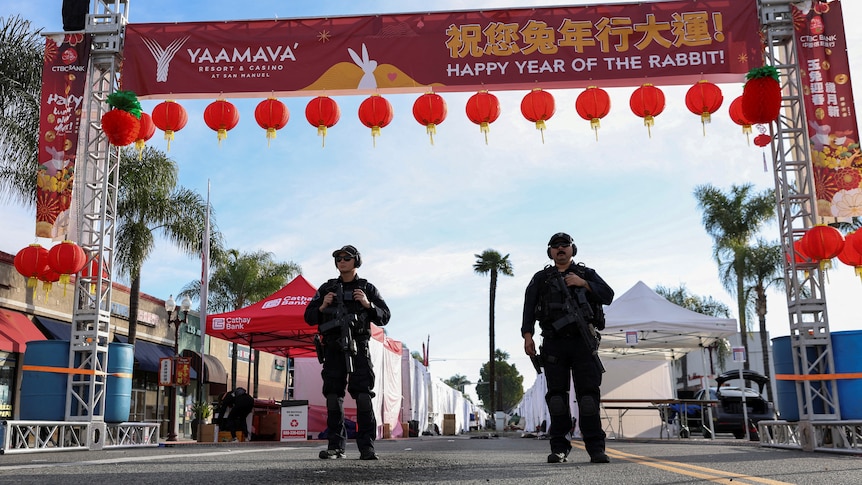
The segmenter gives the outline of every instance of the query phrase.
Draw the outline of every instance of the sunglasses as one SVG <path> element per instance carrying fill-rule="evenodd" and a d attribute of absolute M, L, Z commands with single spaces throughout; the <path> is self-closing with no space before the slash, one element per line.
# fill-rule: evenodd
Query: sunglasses
<path fill-rule="evenodd" d="M 336 256 L 335 258 L 335 262 L 348 261 L 350 261 L 354 259 L 353 256 Z"/>
<path fill-rule="evenodd" d="M 556 244 L 551 244 L 550 247 L 554 249 L 565 248 L 570 247 L 571 244 L 569 243 L 554 243 Z"/>

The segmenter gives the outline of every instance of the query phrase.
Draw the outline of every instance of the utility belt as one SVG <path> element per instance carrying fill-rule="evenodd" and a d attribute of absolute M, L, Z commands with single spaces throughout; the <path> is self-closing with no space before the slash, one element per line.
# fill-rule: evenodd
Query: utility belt
<path fill-rule="evenodd" d="M 549 338 L 553 339 L 558 338 L 573 338 L 579 334 L 579 330 L 576 328 L 576 324 L 573 322 L 560 329 L 555 329 L 553 323 L 559 319 L 553 317 L 538 323 L 541 329 L 541 334 L 543 338 Z M 560 315 L 561 318 L 566 315 Z"/>

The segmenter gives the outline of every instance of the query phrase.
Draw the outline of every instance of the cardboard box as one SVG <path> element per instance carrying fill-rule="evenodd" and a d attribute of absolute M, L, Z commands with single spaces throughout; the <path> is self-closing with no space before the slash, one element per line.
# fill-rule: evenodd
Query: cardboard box
<path fill-rule="evenodd" d="M 388 423 L 384 423 L 383 428 L 383 439 L 390 439 L 391 437 L 391 425 Z"/>
<path fill-rule="evenodd" d="M 259 416 L 257 433 L 266 439 L 278 440 L 280 433 L 281 418 L 280 414 L 271 413 Z"/>
<path fill-rule="evenodd" d="M 403 422 L 401 423 L 402 429 L 402 437 L 405 438 L 409 437 L 409 423 L 407 422 Z"/>
<path fill-rule="evenodd" d="M 453 436 L 456 434 L 456 429 L 455 414 L 444 414 L 442 435 Z"/>
<path fill-rule="evenodd" d="M 197 441 L 200 442 L 209 442 L 207 443 L 215 442 L 215 432 L 216 428 L 215 424 L 203 424 L 198 427 Z"/>
<path fill-rule="evenodd" d="M 230 431 L 220 431 L 218 434 L 218 442 L 232 442 L 232 437 Z M 237 431 L 236 436 L 238 441 L 241 442 L 246 441 L 242 431 Z"/>

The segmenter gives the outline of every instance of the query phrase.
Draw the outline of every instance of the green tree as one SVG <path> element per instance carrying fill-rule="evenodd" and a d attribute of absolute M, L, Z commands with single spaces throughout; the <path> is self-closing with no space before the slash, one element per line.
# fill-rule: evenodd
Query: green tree
<path fill-rule="evenodd" d="M 463 393 L 466 385 L 472 384 L 466 376 L 460 374 L 456 374 L 448 379 L 444 380 L 444 383 L 453 388 Z"/>
<path fill-rule="evenodd" d="M 694 194 L 703 213 L 702 221 L 707 233 L 713 238 L 713 255 L 720 268 L 725 264 L 729 264 L 732 271 L 725 271 L 720 274 L 722 283 L 726 290 L 736 298 L 741 340 L 747 354 L 748 352 L 747 334 L 749 329 L 746 318 L 746 297 L 745 290 L 746 268 L 746 255 L 752 240 L 761 227 L 775 216 L 776 203 L 773 189 L 758 193 L 754 192 L 753 185 L 732 186 L 728 194 L 708 184 L 696 187 Z"/>
<path fill-rule="evenodd" d="M 34 207 L 36 198 L 36 174 L 39 166 L 38 159 L 39 116 L 44 42 L 40 35 L 41 29 L 32 29 L 30 22 L 15 15 L 0 19 L 0 199 L 18 202 L 24 207 Z"/>
<path fill-rule="evenodd" d="M 155 252 L 157 235 L 161 235 L 183 252 L 191 256 L 200 256 L 205 229 L 206 203 L 199 193 L 177 186 L 178 170 L 177 164 L 164 153 L 148 146 L 140 155 L 132 148 L 122 149 L 120 157 L 115 260 L 121 272 L 130 278 L 129 329 L 128 340 L 131 345 L 135 343 L 142 265 Z M 219 248 L 221 239 L 211 214 L 211 248 Z"/>
<path fill-rule="evenodd" d="M 489 410 L 493 412 L 495 408 L 494 403 L 496 393 L 494 389 L 496 381 L 495 377 L 496 373 L 494 356 L 495 352 L 495 303 L 498 274 L 513 276 L 513 268 L 509 258 L 509 254 L 503 256 L 495 250 L 491 249 L 487 249 L 481 254 L 474 255 L 477 259 L 473 266 L 475 272 L 482 275 L 490 274 L 489 331 L 490 392 Z"/>
<path fill-rule="evenodd" d="M 518 404 L 524 395 L 523 384 L 523 377 L 517 369 L 516 365 L 507 362 L 510 356 L 507 352 L 497 349 L 495 353 L 495 359 L 484 364 L 480 370 L 480 379 L 476 386 L 477 395 L 483 401 L 486 410 L 493 413 L 493 407 L 489 407 L 489 403 L 497 402 L 497 410 L 509 410 Z M 496 374 L 494 378 L 497 386 L 491 386 L 491 362 L 495 363 Z M 496 399 L 492 398 L 491 392 L 495 392 Z"/>
<path fill-rule="evenodd" d="M 293 262 L 276 262 L 272 253 L 261 251 L 242 253 L 236 249 L 227 250 L 224 256 L 216 261 L 209 281 L 207 306 L 213 313 L 236 310 L 258 302 L 285 286 L 290 280 L 301 273 L 301 267 Z M 196 301 L 200 301 L 201 283 L 198 279 L 187 284 L 180 293 L 180 297 L 187 296 Z M 236 388 L 237 360 L 237 346 L 235 343 L 231 359 L 231 387 Z M 256 396 L 259 379 L 256 373 L 254 380 L 254 393 Z M 259 351 L 255 351 L 255 362 L 259 362 Z M 255 365 L 255 372 L 259 369 Z"/>

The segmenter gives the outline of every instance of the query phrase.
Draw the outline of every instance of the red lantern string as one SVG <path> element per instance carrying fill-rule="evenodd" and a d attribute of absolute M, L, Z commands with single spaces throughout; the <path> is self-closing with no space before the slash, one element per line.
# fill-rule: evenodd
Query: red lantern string
<path fill-rule="evenodd" d="M 217 132 L 218 143 L 227 138 L 227 132 L 238 125 L 239 115 L 238 111 L 234 105 L 228 101 L 223 99 L 218 99 L 207 106 L 204 111 L 204 120 L 208 127 Z"/>
<path fill-rule="evenodd" d="M 170 142 L 175 138 L 174 133 L 184 128 L 188 120 L 188 116 L 186 110 L 179 104 L 172 100 L 167 100 L 154 107 L 152 114 L 152 120 L 156 127 L 165 133 L 164 137 L 167 142 L 167 151 L 170 151 Z"/>
<path fill-rule="evenodd" d="M 480 126 L 480 131 L 484 134 L 486 145 L 488 144 L 488 134 L 490 124 L 497 120 L 500 114 L 500 106 L 498 98 L 486 90 L 483 90 L 471 96 L 468 100 L 466 106 L 466 113 L 469 119 L 474 123 Z"/>
<path fill-rule="evenodd" d="M 325 96 L 320 96 L 310 100 L 305 110 L 306 118 L 311 125 L 317 128 L 318 132 L 318 136 L 322 136 L 322 147 L 325 147 L 325 137 L 327 133 L 327 129 L 335 125 L 340 120 L 340 108 L 334 100 Z"/>
<path fill-rule="evenodd" d="M 630 107 L 634 114 L 644 119 L 644 124 L 648 129 L 648 133 L 651 138 L 651 128 L 654 124 L 654 117 L 659 115 L 663 110 L 665 106 L 665 97 L 662 91 L 651 84 L 647 83 L 636 89 L 631 96 L 630 101 Z"/>
<path fill-rule="evenodd" d="M 360 105 L 358 112 L 359 119 L 363 124 L 371 129 L 373 144 L 376 148 L 376 137 L 380 135 L 381 129 L 389 124 L 393 118 L 393 109 L 389 101 L 378 94 L 374 94 L 365 99 Z"/>
<path fill-rule="evenodd" d="M 751 144 L 749 135 L 752 133 L 752 123 L 745 117 L 742 111 L 742 95 L 733 100 L 729 108 L 729 115 L 732 121 L 742 127 L 742 132 L 746 135 L 747 143 Z"/>
<path fill-rule="evenodd" d="M 595 132 L 596 141 L 598 141 L 598 130 L 600 127 L 600 120 L 610 112 L 611 102 L 608 93 L 604 90 L 595 86 L 590 86 L 577 97 L 575 104 L 576 109 L 579 115 L 584 119 L 590 122 L 591 129 Z"/>
<path fill-rule="evenodd" d="M 520 108 L 523 116 L 529 121 L 534 122 L 536 127 L 541 133 L 542 142 L 544 145 L 544 131 L 546 127 L 545 121 L 551 118 L 555 113 L 555 101 L 552 94 L 539 88 L 535 88 L 530 92 L 526 94 L 522 100 Z"/>
<path fill-rule="evenodd" d="M 447 113 L 447 106 L 445 101 L 440 95 L 430 92 L 422 95 L 414 101 L 413 110 L 413 114 L 416 121 L 426 127 L 426 131 L 430 138 L 431 146 L 434 142 L 433 136 L 436 134 L 436 126 L 440 124 L 446 119 Z"/>
<path fill-rule="evenodd" d="M 285 127 L 289 119 L 289 110 L 281 101 L 275 98 L 271 97 L 259 103 L 255 110 L 255 119 L 259 126 L 266 130 L 267 145 L 269 148 L 271 139 L 276 138 L 276 131 Z"/>
<path fill-rule="evenodd" d="M 686 107 L 693 113 L 700 116 L 703 129 L 703 135 L 706 136 L 705 125 L 711 121 L 711 114 L 716 112 L 720 107 L 723 102 L 723 95 L 719 87 L 708 81 L 702 80 L 690 87 L 685 96 Z"/>
<path fill-rule="evenodd" d="M 140 122 L 140 128 L 135 141 L 135 147 L 138 152 L 139 160 L 141 160 L 146 141 L 152 138 L 155 132 L 155 125 L 150 115 L 142 112 Z"/>

